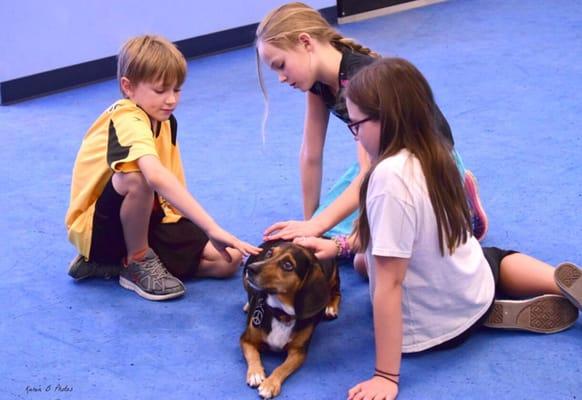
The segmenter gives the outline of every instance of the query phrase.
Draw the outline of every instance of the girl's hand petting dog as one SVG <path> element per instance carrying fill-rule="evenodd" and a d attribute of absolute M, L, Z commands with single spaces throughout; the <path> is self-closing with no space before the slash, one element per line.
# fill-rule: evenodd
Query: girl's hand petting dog
<path fill-rule="evenodd" d="M 291 240 L 298 237 L 307 236 L 318 236 L 324 233 L 326 229 L 312 220 L 302 221 L 290 220 L 275 223 L 269 227 L 264 231 L 263 238 L 266 241 L 283 239 L 284 240 Z"/>
<path fill-rule="evenodd" d="M 293 243 L 307 248 L 313 251 L 316 257 L 321 260 L 330 260 L 336 257 L 338 252 L 336 243 L 333 240 L 320 238 L 311 236 L 312 237 L 298 237 L 293 240 Z"/>

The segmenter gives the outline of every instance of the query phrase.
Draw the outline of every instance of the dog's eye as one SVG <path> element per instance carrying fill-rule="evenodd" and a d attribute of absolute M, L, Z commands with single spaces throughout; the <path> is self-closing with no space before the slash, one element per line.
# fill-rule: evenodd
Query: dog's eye
<path fill-rule="evenodd" d="M 272 257 L 273 253 L 273 251 L 274 250 L 270 249 L 265 253 L 265 257 L 268 258 Z"/>
<path fill-rule="evenodd" d="M 286 271 L 292 271 L 294 267 L 294 265 L 289 261 L 284 261 L 281 266 Z"/>

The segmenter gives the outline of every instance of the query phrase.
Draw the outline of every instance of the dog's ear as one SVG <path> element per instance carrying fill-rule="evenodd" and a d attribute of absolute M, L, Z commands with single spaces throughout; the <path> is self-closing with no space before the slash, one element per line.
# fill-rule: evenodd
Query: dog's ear
<path fill-rule="evenodd" d="M 310 264 L 305 266 L 307 270 L 303 280 L 302 285 L 295 296 L 295 302 L 294 306 L 297 319 L 306 319 L 314 316 L 323 310 L 329 302 L 331 295 L 331 290 L 320 262 L 315 256 L 304 254 L 301 261 Z"/>

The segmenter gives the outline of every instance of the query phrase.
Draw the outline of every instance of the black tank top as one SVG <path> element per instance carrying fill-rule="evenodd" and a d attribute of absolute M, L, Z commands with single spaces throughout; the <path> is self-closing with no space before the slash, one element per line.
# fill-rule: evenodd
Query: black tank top
<path fill-rule="evenodd" d="M 314 93 L 322 98 L 328 110 L 340 119 L 346 123 L 350 122 L 343 93 L 350 79 L 362 68 L 372 63 L 376 58 L 356 52 L 347 47 L 342 50 L 342 58 L 340 64 L 339 77 L 338 75 L 339 91 L 336 95 L 329 86 L 323 83 L 318 81 L 311 87 L 310 92 Z M 450 141 L 451 145 L 454 145 L 451 129 L 440 109 L 437 104 L 436 109 L 436 125 L 438 130 Z"/>

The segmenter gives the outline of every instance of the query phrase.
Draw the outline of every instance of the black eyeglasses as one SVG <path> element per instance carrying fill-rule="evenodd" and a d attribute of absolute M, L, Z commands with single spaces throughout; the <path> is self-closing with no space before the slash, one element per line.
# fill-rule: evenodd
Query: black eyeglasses
<path fill-rule="evenodd" d="M 359 129 L 361 124 L 365 122 L 369 121 L 373 119 L 372 117 L 368 117 L 358 121 L 349 123 L 347 126 L 349 130 L 350 130 L 354 137 L 357 137 L 358 135 Z"/>

